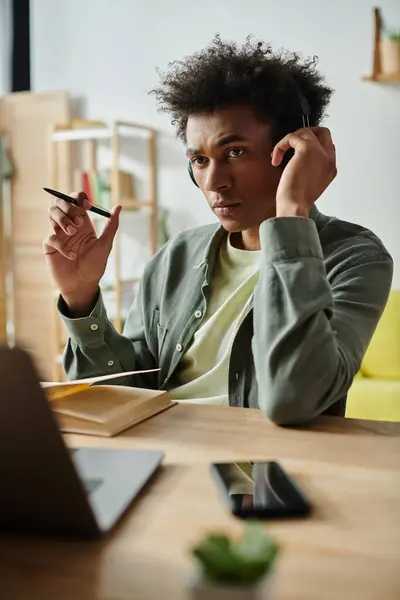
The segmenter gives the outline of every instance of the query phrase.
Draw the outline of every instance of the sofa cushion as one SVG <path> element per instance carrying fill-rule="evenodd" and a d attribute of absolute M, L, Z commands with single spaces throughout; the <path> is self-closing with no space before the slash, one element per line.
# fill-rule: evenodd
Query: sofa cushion
<path fill-rule="evenodd" d="M 372 378 L 356 378 L 348 393 L 346 408 L 346 417 L 353 418 L 368 419 L 400 422 L 400 381 L 371 379 Z"/>
<path fill-rule="evenodd" d="M 393 290 L 390 294 L 388 302 L 365 356 L 362 365 L 362 374 L 367 377 L 383 379 L 389 379 L 400 380 L 400 290 Z"/>

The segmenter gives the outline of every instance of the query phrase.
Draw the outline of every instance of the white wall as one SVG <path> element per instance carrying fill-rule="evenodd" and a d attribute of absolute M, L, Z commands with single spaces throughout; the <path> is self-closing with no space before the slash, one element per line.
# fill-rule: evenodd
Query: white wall
<path fill-rule="evenodd" d="M 88 118 L 125 118 L 153 125 L 162 132 L 159 145 L 160 174 L 159 179 L 159 202 L 172 210 L 174 230 L 214 220 L 201 196 L 188 179 L 182 146 L 175 140 L 167 117 L 157 113 L 154 99 L 148 97 L 147 92 L 157 81 L 156 67 L 164 69 L 169 61 L 182 58 L 206 45 L 217 31 L 227 38 L 242 41 L 251 32 L 276 46 L 298 51 L 305 55 L 318 55 L 320 68 L 335 91 L 326 124 L 331 128 L 337 149 L 339 176 L 318 203 L 320 210 L 370 227 L 382 238 L 395 260 L 395 286 L 400 286 L 400 87 L 362 83 L 361 77 L 371 71 L 372 43 L 372 2 L 365 0 L 287 0 L 281 3 L 274 0 L 205 0 L 196 3 L 185 0 L 61 0 L 32 0 L 32 78 L 34 90 L 66 89 L 82 103 Z M 400 0 L 381 0 L 384 20 L 394 27 L 400 27 Z"/>
<path fill-rule="evenodd" d="M 11 61 L 12 39 L 12 11 L 11 0 L 0 0 L 0 96 L 4 95 L 11 90 Z"/>

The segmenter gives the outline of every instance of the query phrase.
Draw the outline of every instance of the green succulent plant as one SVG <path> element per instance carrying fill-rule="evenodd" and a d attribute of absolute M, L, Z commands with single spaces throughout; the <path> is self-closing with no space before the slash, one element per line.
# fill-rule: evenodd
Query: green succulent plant
<path fill-rule="evenodd" d="M 267 534 L 263 526 L 255 521 L 246 525 L 245 532 L 242 538 L 235 542 L 229 539 L 226 535 L 216 534 L 209 534 L 201 543 L 194 547 L 192 551 L 200 566 L 202 575 L 205 579 L 216 584 L 243 585 L 253 585 L 268 573 L 275 561 L 278 551 L 278 547 L 275 543 Z"/>
<path fill-rule="evenodd" d="M 398 30 L 393 30 L 389 31 L 388 36 L 388 40 L 391 41 L 396 42 L 400 42 L 400 29 Z"/>

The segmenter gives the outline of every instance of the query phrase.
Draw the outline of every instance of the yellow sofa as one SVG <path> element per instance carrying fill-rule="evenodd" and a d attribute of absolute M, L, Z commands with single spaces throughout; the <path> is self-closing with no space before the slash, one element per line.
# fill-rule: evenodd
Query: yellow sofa
<path fill-rule="evenodd" d="M 392 290 L 387 305 L 365 356 L 359 373 L 354 380 L 353 384 L 348 393 L 346 412 L 346 417 L 393 421 L 400 421 L 400 290 Z"/>

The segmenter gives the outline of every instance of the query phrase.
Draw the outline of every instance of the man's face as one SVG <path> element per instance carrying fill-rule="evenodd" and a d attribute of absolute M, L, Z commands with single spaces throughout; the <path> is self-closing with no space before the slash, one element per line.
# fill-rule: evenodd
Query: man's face
<path fill-rule="evenodd" d="M 237 232 L 258 227 L 266 219 L 275 215 L 275 196 L 281 173 L 281 169 L 271 166 L 271 153 L 273 149 L 270 139 L 270 127 L 256 120 L 250 107 L 238 106 L 216 111 L 211 114 L 198 114 L 189 117 L 186 130 L 187 154 L 192 166 L 194 177 L 212 209 L 225 229 L 230 232 Z"/>

